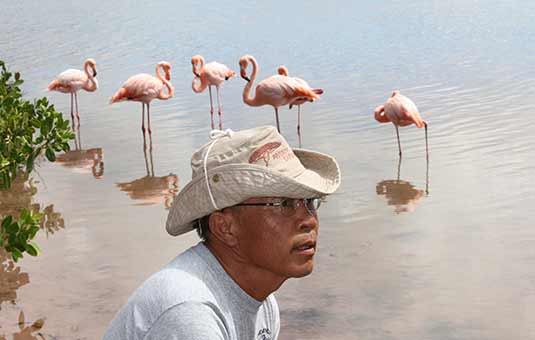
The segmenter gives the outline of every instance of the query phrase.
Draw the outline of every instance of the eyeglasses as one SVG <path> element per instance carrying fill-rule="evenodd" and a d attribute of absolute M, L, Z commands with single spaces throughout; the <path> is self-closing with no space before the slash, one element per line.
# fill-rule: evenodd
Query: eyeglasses
<path fill-rule="evenodd" d="M 311 215 L 315 216 L 322 202 L 323 198 L 294 199 L 288 198 L 277 202 L 266 202 L 244 203 L 237 204 L 234 206 L 268 206 L 279 207 L 281 215 L 288 217 L 292 216 L 296 211 L 299 208 L 304 205 L 306 209 Z"/>

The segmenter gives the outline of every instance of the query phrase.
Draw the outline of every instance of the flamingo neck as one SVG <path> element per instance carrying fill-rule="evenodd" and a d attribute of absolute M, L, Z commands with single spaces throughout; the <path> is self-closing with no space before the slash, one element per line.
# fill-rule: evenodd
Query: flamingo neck
<path fill-rule="evenodd" d="M 251 97 L 250 94 L 251 89 L 256 78 L 258 69 L 258 65 L 255 59 L 251 57 L 251 58 L 247 59 L 251 62 L 252 66 L 252 73 L 250 79 L 247 83 L 244 88 L 243 95 L 243 101 L 247 104 L 253 106 L 257 106 L 256 97 Z"/>
<path fill-rule="evenodd" d="M 160 70 L 161 64 L 156 65 L 156 74 L 158 79 L 161 80 L 165 87 L 167 87 L 167 92 L 166 94 L 163 88 L 162 88 L 159 94 L 158 98 L 163 100 L 168 99 L 172 97 L 174 93 L 174 89 L 170 82 L 161 74 Z M 167 75 L 167 73 L 169 71 L 165 71 Z"/>
<path fill-rule="evenodd" d="M 85 90 L 91 92 L 95 91 L 98 87 L 98 84 L 92 73 L 89 69 L 91 65 L 89 61 L 84 62 L 84 71 L 88 78 L 86 83 L 84 87 Z"/>
<path fill-rule="evenodd" d="M 390 120 L 384 113 L 384 111 L 375 110 L 374 117 L 378 122 L 382 123 L 386 123 L 390 122 Z"/>
<path fill-rule="evenodd" d="M 200 75 L 202 70 L 203 69 L 205 65 L 205 61 L 203 57 L 199 55 L 198 57 L 198 61 L 200 64 L 199 68 L 198 66 L 198 64 L 196 61 L 192 66 L 194 75 Z"/>
<path fill-rule="evenodd" d="M 195 93 L 200 93 L 204 91 L 208 85 L 208 83 L 202 78 L 194 77 L 193 81 L 192 82 L 192 88 Z"/>

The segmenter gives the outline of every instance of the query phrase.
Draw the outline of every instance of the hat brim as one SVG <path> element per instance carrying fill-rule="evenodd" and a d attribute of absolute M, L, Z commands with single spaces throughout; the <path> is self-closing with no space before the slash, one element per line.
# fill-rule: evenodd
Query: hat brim
<path fill-rule="evenodd" d="M 341 178 L 339 165 L 333 157 L 322 153 L 300 149 L 292 150 L 306 170 L 293 177 L 266 167 L 254 164 L 232 164 L 224 165 L 208 170 L 208 177 L 211 191 L 218 209 L 220 210 L 227 207 L 235 205 L 253 197 L 270 197 L 311 198 L 331 194 L 340 186 Z M 179 193 L 174 200 L 167 219 L 166 229 L 169 234 L 176 236 L 194 230 L 193 222 L 217 210 L 213 205 L 209 195 L 205 175 L 201 174 L 192 179 Z"/>

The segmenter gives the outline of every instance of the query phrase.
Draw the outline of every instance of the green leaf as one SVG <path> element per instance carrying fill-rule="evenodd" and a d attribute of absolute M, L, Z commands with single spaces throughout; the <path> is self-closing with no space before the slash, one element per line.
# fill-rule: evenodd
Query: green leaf
<path fill-rule="evenodd" d="M 45 154 L 47 159 L 51 162 L 53 162 L 57 159 L 56 158 L 55 154 L 51 147 L 48 147 L 46 150 Z"/>
<path fill-rule="evenodd" d="M 7 229 L 7 227 L 11 225 L 13 218 L 13 217 L 9 215 L 10 216 L 5 217 L 2 222 L 2 229 Z"/>
<path fill-rule="evenodd" d="M 18 259 L 22 258 L 23 256 L 22 252 L 16 248 L 12 248 L 10 252 L 11 252 L 14 262 L 18 262 Z"/>
<path fill-rule="evenodd" d="M 37 256 L 38 254 L 38 250 L 31 244 L 26 244 L 25 247 L 26 252 L 32 256 Z"/>

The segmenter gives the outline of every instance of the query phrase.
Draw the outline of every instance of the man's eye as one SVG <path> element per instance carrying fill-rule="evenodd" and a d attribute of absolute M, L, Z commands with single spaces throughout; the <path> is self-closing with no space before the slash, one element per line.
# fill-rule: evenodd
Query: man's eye
<path fill-rule="evenodd" d="M 283 200 L 285 201 L 281 201 L 280 204 L 282 207 L 288 207 L 290 205 L 288 200 Z"/>

